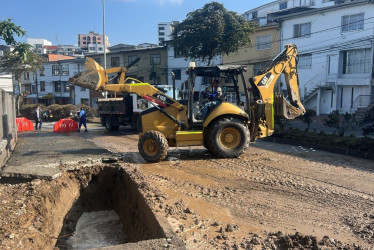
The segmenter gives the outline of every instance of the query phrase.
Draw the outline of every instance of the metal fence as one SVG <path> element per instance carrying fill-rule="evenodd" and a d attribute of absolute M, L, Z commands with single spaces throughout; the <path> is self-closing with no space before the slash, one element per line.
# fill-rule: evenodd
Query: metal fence
<path fill-rule="evenodd" d="M 17 141 L 16 113 L 15 98 L 10 94 L 1 89 L 0 90 L 0 167 L 2 167 L 5 163 L 14 149 Z"/>

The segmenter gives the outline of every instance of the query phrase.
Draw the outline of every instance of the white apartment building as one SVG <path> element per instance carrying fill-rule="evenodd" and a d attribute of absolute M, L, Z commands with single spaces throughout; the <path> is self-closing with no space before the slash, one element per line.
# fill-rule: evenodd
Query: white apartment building
<path fill-rule="evenodd" d="M 175 76 L 175 84 L 177 88 L 180 88 L 183 82 L 187 80 L 188 76 L 186 73 L 187 69 L 189 65 L 190 61 L 186 60 L 185 57 L 184 57 L 179 54 L 175 52 L 174 48 L 171 44 L 171 42 L 167 42 L 166 45 L 167 49 L 167 53 L 168 65 L 167 72 L 168 82 L 170 86 L 172 83 L 172 75 L 171 73 L 173 72 Z M 213 58 L 211 62 L 211 65 L 219 65 L 222 63 L 221 56 L 216 56 L 218 57 Z M 199 61 L 195 61 L 196 66 L 206 66 L 207 64 L 203 62 Z M 194 89 L 199 90 L 201 86 L 201 82 L 197 82 L 197 86 Z"/>
<path fill-rule="evenodd" d="M 171 35 L 173 31 L 175 26 L 179 24 L 179 21 L 172 21 L 170 22 L 162 22 L 158 24 L 158 42 L 159 46 L 164 46 L 164 42 L 167 41 L 172 40 L 172 39 Z"/>
<path fill-rule="evenodd" d="M 334 0 L 277 0 L 250 10 L 241 15 L 248 21 L 255 21 L 261 26 L 265 25 L 272 22 L 271 18 L 272 14 L 283 11 L 296 8 L 318 8 L 330 6 L 334 5 Z"/>
<path fill-rule="evenodd" d="M 83 71 L 84 59 L 73 59 L 71 60 L 64 60 L 47 62 L 43 63 L 43 69 L 36 72 L 25 73 L 23 77 L 21 94 L 22 92 L 25 99 L 25 103 L 41 103 L 47 106 L 53 104 L 71 104 L 75 105 L 80 104 L 84 104 L 89 105 L 89 90 L 87 89 L 72 85 L 68 81 L 69 78 Z"/>
<path fill-rule="evenodd" d="M 45 48 L 45 46 L 52 46 L 52 42 L 49 41 L 45 39 L 33 38 L 27 38 L 27 43 L 31 45 L 34 49 L 35 53 L 40 54 L 46 54 L 47 52 Z"/>
<path fill-rule="evenodd" d="M 281 23 L 281 47 L 288 43 L 293 43 L 297 45 L 299 50 L 299 61 L 298 65 L 301 94 L 305 108 L 316 110 L 317 114 L 328 114 L 336 109 L 340 113 L 354 113 L 358 107 L 367 107 L 371 101 L 373 79 L 372 75 L 373 71 L 374 15 L 374 1 L 358 0 L 335 5 L 330 7 L 321 8 L 286 16 L 279 19 Z"/>

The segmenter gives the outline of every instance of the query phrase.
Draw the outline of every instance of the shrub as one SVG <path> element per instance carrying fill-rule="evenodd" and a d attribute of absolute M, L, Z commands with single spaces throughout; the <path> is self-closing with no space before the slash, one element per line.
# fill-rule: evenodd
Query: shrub
<path fill-rule="evenodd" d="M 351 149 L 374 153 L 374 139 L 364 137 L 362 138 L 357 138 L 353 136 L 339 136 L 332 134 L 327 134 L 323 132 L 317 134 L 315 133 L 302 131 L 298 129 L 286 129 L 284 130 L 278 129 L 274 132 L 273 136 L 298 141 L 317 144 Z"/>
<path fill-rule="evenodd" d="M 62 108 L 63 112 L 63 116 L 66 118 L 72 118 L 74 115 L 77 109 L 77 107 L 76 106 L 71 104 L 66 104 L 68 105 L 63 105 Z"/>
<path fill-rule="evenodd" d="M 370 125 L 369 125 L 362 128 L 362 133 L 364 136 L 368 135 L 372 133 L 374 133 L 374 124 Z"/>
<path fill-rule="evenodd" d="M 306 131 L 310 131 L 309 130 L 311 123 L 313 120 L 312 118 L 316 115 L 316 111 L 309 109 L 307 109 L 305 114 L 304 115 L 299 117 L 300 120 L 307 125 Z"/>
<path fill-rule="evenodd" d="M 64 118 L 65 118 L 63 114 L 63 109 L 61 105 L 57 104 L 53 104 L 47 107 L 50 109 L 51 109 L 52 117 L 53 115 L 53 120 L 58 120 Z"/>
<path fill-rule="evenodd" d="M 97 109 L 91 107 L 86 105 L 78 105 L 77 107 L 77 111 L 78 109 L 79 111 L 82 106 L 86 112 L 86 117 L 88 118 L 92 118 L 100 116 L 98 114 L 98 113 Z"/>
<path fill-rule="evenodd" d="M 346 113 L 342 116 L 341 117 L 337 111 L 334 111 L 329 114 L 327 119 L 324 119 L 324 125 L 337 129 L 334 131 L 337 132 L 339 136 L 344 136 L 346 130 L 351 129 L 356 125 L 357 125 L 357 122 L 354 115 L 347 113 Z"/>
<path fill-rule="evenodd" d="M 35 112 L 37 105 L 38 104 L 25 104 L 20 107 L 20 116 L 23 117 L 24 117 L 30 120 L 34 120 L 35 118 Z M 45 105 L 39 104 L 40 105 L 41 113 L 42 114 L 46 109 Z"/>

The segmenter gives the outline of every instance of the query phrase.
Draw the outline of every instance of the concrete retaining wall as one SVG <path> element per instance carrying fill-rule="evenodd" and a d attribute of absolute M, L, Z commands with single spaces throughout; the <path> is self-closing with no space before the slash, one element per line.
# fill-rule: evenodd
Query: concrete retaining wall
<path fill-rule="evenodd" d="M 5 163 L 14 149 L 17 141 L 16 113 L 15 98 L 10 94 L 1 89 L 0 90 L 0 167 L 2 168 Z"/>

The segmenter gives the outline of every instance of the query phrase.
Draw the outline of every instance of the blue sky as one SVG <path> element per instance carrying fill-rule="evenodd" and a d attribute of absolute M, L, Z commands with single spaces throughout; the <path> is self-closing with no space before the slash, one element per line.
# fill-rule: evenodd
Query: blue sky
<path fill-rule="evenodd" d="M 77 34 L 88 34 L 89 30 L 102 34 L 103 30 L 102 0 L 0 0 L 0 20 L 11 18 L 14 23 L 22 27 L 27 33 L 27 38 L 43 38 L 48 40 L 54 44 L 73 45 L 77 45 Z M 122 43 L 135 45 L 146 42 L 151 43 L 157 43 L 157 25 L 159 22 L 178 21 L 183 21 L 188 13 L 200 8 L 212 1 L 198 0 L 105 0 L 105 32 L 109 39 L 111 45 Z M 223 4 L 226 9 L 241 13 L 267 3 L 272 2 L 272 0 L 259 0 L 255 1 L 247 0 L 222 0 L 216 1 Z M 26 41 L 26 37 L 18 39 L 20 41 Z"/>

